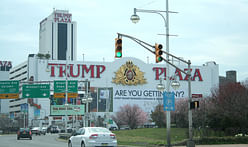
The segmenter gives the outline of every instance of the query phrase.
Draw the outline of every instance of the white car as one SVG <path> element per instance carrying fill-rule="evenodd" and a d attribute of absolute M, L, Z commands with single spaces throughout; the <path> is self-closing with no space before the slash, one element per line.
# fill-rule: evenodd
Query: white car
<path fill-rule="evenodd" d="M 106 128 L 98 127 L 85 127 L 79 129 L 74 133 L 72 135 L 68 141 L 68 147 L 89 147 L 102 146 L 106 146 L 111 147 L 109 146 L 115 147 L 117 146 L 117 142 L 116 135 L 110 131 Z"/>
<path fill-rule="evenodd" d="M 39 127 L 34 127 L 33 129 L 32 127 L 32 131 L 31 129 L 32 134 L 41 135 L 41 128 Z"/>

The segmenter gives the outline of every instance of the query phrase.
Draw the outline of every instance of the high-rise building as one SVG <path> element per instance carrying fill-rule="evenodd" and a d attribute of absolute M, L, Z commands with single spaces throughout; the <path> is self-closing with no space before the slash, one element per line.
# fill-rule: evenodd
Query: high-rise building
<path fill-rule="evenodd" d="M 40 22 L 39 39 L 39 53 L 45 55 L 49 54 L 51 60 L 76 60 L 76 55 L 77 45 L 76 47 L 77 35 L 76 37 L 77 26 L 75 21 L 72 21 L 72 14 L 65 10 L 54 10 L 52 14 L 44 19 Z M 67 58 L 66 56 L 67 53 Z"/>

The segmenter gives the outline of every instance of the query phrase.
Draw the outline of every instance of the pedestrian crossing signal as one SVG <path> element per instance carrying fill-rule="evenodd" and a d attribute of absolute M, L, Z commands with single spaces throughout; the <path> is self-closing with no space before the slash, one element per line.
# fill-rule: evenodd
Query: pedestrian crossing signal
<path fill-rule="evenodd" d="M 199 101 L 194 101 L 190 103 L 190 109 L 194 109 L 199 108 Z"/>

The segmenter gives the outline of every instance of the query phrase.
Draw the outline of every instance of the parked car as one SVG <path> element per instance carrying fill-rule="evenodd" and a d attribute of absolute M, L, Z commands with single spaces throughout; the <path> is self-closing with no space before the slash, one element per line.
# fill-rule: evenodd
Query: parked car
<path fill-rule="evenodd" d="M 130 127 L 127 125 L 121 125 L 120 128 L 120 130 L 130 130 Z"/>
<path fill-rule="evenodd" d="M 36 127 L 32 128 L 31 132 L 33 133 L 31 134 L 41 135 L 41 131 L 40 127 Z"/>
<path fill-rule="evenodd" d="M 112 131 L 118 130 L 117 127 L 113 126 L 112 126 L 108 129 Z"/>
<path fill-rule="evenodd" d="M 98 127 L 85 127 L 79 129 L 75 132 L 72 135 L 68 141 L 68 147 L 82 147 L 101 146 L 110 146 L 115 147 L 117 146 L 117 142 L 116 135 L 110 131 L 106 128 Z"/>
<path fill-rule="evenodd" d="M 30 138 L 28 139 L 32 140 L 32 134 L 30 129 L 28 128 L 20 128 L 17 133 L 17 140 L 19 140 L 21 138 Z"/>

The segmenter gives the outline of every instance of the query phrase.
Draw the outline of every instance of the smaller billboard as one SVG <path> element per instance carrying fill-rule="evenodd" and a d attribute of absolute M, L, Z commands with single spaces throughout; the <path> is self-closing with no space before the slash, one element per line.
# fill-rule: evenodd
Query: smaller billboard
<path fill-rule="evenodd" d="M 84 105 L 68 105 L 67 107 L 64 105 L 51 105 L 51 115 L 61 116 L 68 115 L 84 115 L 85 109 Z"/>

